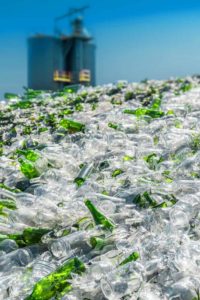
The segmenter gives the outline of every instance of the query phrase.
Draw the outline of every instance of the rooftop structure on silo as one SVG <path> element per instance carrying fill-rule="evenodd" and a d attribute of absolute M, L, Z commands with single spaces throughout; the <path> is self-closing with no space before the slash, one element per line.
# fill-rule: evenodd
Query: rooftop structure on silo
<path fill-rule="evenodd" d="M 88 7 L 84 7 L 80 9 L 72 9 L 66 14 L 55 19 L 55 35 L 51 36 L 43 35 L 37 35 L 33 36 L 28 39 L 28 87 L 34 89 L 53 90 L 57 90 L 67 85 L 79 84 L 88 85 L 95 85 L 95 54 L 96 48 L 93 42 L 93 39 L 84 27 L 83 16 L 76 16 L 71 23 L 72 25 L 72 31 L 70 35 L 62 34 L 58 29 L 58 22 L 65 18 L 84 11 Z"/>

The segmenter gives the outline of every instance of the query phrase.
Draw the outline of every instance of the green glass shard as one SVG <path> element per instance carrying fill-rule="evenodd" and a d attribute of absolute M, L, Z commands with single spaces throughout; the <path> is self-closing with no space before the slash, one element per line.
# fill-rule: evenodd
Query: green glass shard
<path fill-rule="evenodd" d="M 167 208 L 168 206 L 166 202 L 165 201 L 153 207 L 154 209 L 157 208 Z"/>
<path fill-rule="evenodd" d="M 30 135 L 31 134 L 33 129 L 32 128 L 32 127 L 28 125 L 29 126 L 24 126 L 22 133 L 25 135 Z"/>
<path fill-rule="evenodd" d="M 149 155 L 144 157 L 144 159 L 147 163 L 149 168 L 153 170 L 156 170 L 157 166 L 162 162 L 163 162 L 163 158 L 162 157 L 158 157 L 156 153 L 153 153 Z"/>
<path fill-rule="evenodd" d="M 185 93 L 186 92 L 191 90 L 193 86 L 192 87 L 192 83 L 183 83 L 180 88 L 181 91 Z"/>
<path fill-rule="evenodd" d="M 167 111 L 166 115 L 175 115 L 175 114 L 174 110 L 171 109 Z"/>
<path fill-rule="evenodd" d="M 20 165 L 20 169 L 21 171 L 26 177 L 30 179 L 35 178 L 40 176 L 40 175 L 39 171 L 35 168 L 35 166 L 32 162 L 26 161 L 20 158 L 19 161 Z"/>
<path fill-rule="evenodd" d="M 113 243 L 112 239 L 107 238 L 103 237 L 94 237 L 96 236 L 90 238 L 90 243 L 93 249 L 97 250 L 95 251 L 100 251 L 106 246 L 113 244 Z"/>
<path fill-rule="evenodd" d="M 183 125 L 181 121 L 177 119 L 174 121 L 174 126 L 177 128 L 183 128 Z"/>
<path fill-rule="evenodd" d="M 109 192 L 105 190 L 104 191 L 103 190 L 101 194 L 103 195 L 105 195 L 109 196 Z"/>
<path fill-rule="evenodd" d="M 167 193 L 166 195 L 162 195 L 162 197 L 164 200 L 164 201 L 160 203 L 153 206 L 152 207 L 153 209 L 160 208 L 165 208 L 170 207 L 176 204 L 177 200 L 175 196 L 172 194 L 168 195 Z"/>
<path fill-rule="evenodd" d="M 155 201 L 156 200 L 152 198 L 147 191 L 142 194 L 138 194 L 135 198 L 134 196 L 133 202 L 141 208 L 146 208 L 153 207 L 159 204 Z"/>
<path fill-rule="evenodd" d="M 3 154 L 3 150 L 4 152 L 3 147 L 3 146 L 0 142 L 0 156 L 4 155 Z"/>
<path fill-rule="evenodd" d="M 75 110 L 78 111 L 83 111 L 84 109 L 84 108 L 83 104 L 79 103 L 75 105 Z"/>
<path fill-rule="evenodd" d="M 127 91 L 125 95 L 125 101 L 128 101 L 133 99 L 134 98 L 134 94 L 133 91 Z"/>
<path fill-rule="evenodd" d="M 134 252 L 130 254 L 127 258 L 122 261 L 119 265 L 120 266 L 124 265 L 133 261 L 135 261 L 140 258 L 140 256 L 138 252 Z"/>
<path fill-rule="evenodd" d="M 156 110 L 160 109 L 161 103 L 161 99 L 159 98 L 155 98 L 157 99 L 154 99 L 152 104 L 151 107 L 151 108 Z"/>
<path fill-rule="evenodd" d="M 91 109 L 92 111 L 96 110 L 96 109 L 98 106 L 98 104 L 94 103 L 91 104 Z"/>
<path fill-rule="evenodd" d="M 3 240 L 8 239 L 8 236 L 4 234 L 1 234 L 0 232 L 0 242 L 5 241 Z"/>
<path fill-rule="evenodd" d="M 146 200 L 146 202 L 147 200 L 150 206 L 154 206 L 157 205 L 157 201 L 156 203 L 155 199 L 152 198 L 147 191 L 143 193 L 143 196 Z"/>
<path fill-rule="evenodd" d="M 44 228 L 26 228 L 25 230 L 24 228 L 23 234 L 23 238 L 26 244 L 26 245 L 30 245 L 38 243 L 41 241 L 42 236 L 50 231 L 50 229 Z"/>
<path fill-rule="evenodd" d="M 78 175 L 74 180 L 74 183 L 76 183 L 78 187 L 82 186 L 86 180 L 88 176 L 89 176 L 93 169 L 93 163 L 85 163 L 81 168 L 81 169 Z"/>
<path fill-rule="evenodd" d="M 11 93 L 5 93 L 4 96 L 4 98 L 8 100 L 16 98 L 20 98 L 19 97 L 17 94 Z"/>
<path fill-rule="evenodd" d="M 20 101 L 19 101 L 16 103 L 10 105 L 11 108 L 14 109 L 19 109 L 17 108 L 22 109 L 27 109 L 31 107 L 32 107 L 32 105 L 31 101 L 27 100 L 22 100 Z"/>
<path fill-rule="evenodd" d="M 36 98 L 44 92 L 41 90 L 36 90 L 30 89 L 25 87 L 24 90 L 25 90 L 24 94 L 25 98 L 30 99 L 30 100 Z"/>
<path fill-rule="evenodd" d="M 115 178 L 116 177 L 121 174 L 125 172 L 121 169 L 115 169 L 112 173 L 112 175 L 111 176 Z"/>
<path fill-rule="evenodd" d="M 86 179 L 84 178 L 83 178 L 78 177 L 74 179 L 74 183 L 76 183 L 78 187 L 81 187 L 84 183 Z"/>
<path fill-rule="evenodd" d="M 0 188 L 7 190 L 14 193 L 18 193 L 21 192 L 19 189 L 11 188 L 2 183 L 0 183 Z"/>
<path fill-rule="evenodd" d="M 126 155 L 123 157 L 123 161 L 129 161 L 134 159 L 134 157 L 132 156 Z"/>
<path fill-rule="evenodd" d="M 22 155 L 28 160 L 34 162 L 36 161 L 41 157 L 40 154 L 36 153 L 35 151 L 31 150 L 27 149 L 29 150 L 22 150 L 18 149 L 17 151 L 16 149 L 16 153 Z"/>
<path fill-rule="evenodd" d="M 82 91 L 80 95 L 81 95 L 82 98 L 86 99 L 88 95 L 88 93 L 85 89 L 85 91 Z"/>
<path fill-rule="evenodd" d="M 113 230 L 115 227 L 114 223 L 100 212 L 94 205 L 89 199 L 85 200 L 85 204 L 89 210 L 93 217 L 94 221 L 96 224 L 97 225 L 102 225 L 104 229 Z"/>
<path fill-rule="evenodd" d="M 93 249 L 94 247 L 95 249 L 96 250 L 102 250 L 105 246 L 106 244 L 105 239 L 97 237 L 91 237 L 90 239 L 90 243 Z"/>
<path fill-rule="evenodd" d="M 73 114 L 73 110 L 69 109 L 66 109 L 62 111 L 59 113 L 59 116 L 61 116 Z"/>
<path fill-rule="evenodd" d="M 163 177 L 164 175 L 165 181 L 165 182 L 169 183 L 173 182 L 173 178 L 172 177 L 170 174 L 171 172 L 168 170 L 166 170 L 162 172 Z"/>
<path fill-rule="evenodd" d="M 46 125 L 52 127 L 52 128 L 56 127 L 57 123 L 57 119 L 55 115 L 56 114 L 51 113 L 53 114 L 46 114 L 48 115 L 44 118 L 46 119 L 44 120 Z"/>
<path fill-rule="evenodd" d="M 13 210 L 17 209 L 17 208 L 16 204 L 14 200 L 6 199 L 0 199 L 0 206 L 7 208 L 11 210 Z"/>
<path fill-rule="evenodd" d="M 194 134 L 192 138 L 192 140 L 190 144 L 190 146 L 192 150 L 194 153 L 198 151 L 199 149 L 200 151 L 200 134 Z"/>
<path fill-rule="evenodd" d="M 68 119 L 64 119 L 60 121 L 59 125 L 67 130 L 69 133 L 84 132 L 85 128 L 85 125 L 81 123 L 73 121 L 73 120 Z"/>
<path fill-rule="evenodd" d="M 0 216 L 7 217 L 8 217 L 8 212 L 7 214 L 4 210 L 4 206 L 0 204 Z"/>
<path fill-rule="evenodd" d="M 156 145 L 159 143 L 159 137 L 158 136 L 154 136 L 153 141 L 155 146 Z"/>
<path fill-rule="evenodd" d="M 113 96 L 111 100 L 111 104 L 116 105 L 122 105 L 123 101 L 122 103 L 122 100 L 117 98 L 118 97 Z"/>
<path fill-rule="evenodd" d="M 120 129 L 119 128 L 119 125 L 118 124 L 109 122 L 108 125 L 108 127 L 112 128 L 116 130 Z"/>
<path fill-rule="evenodd" d="M 67 86 L 63 88 L 63 91 L 68 94 L 76 93 L 78 91 L 79 87 L 79 85 L 73 85 L 71 86 Z"/>
<path fill-rule="evenodd" d="M 48 129 L 47 127 L 40 127 L 39 129 L 38 127 L 38 132 L 41 133 L 49 130 Z"/>
<path fill-rule="evenodd" d="M 60 299 L 67 293 L 71 290 L 72 290 L 72 286 L 70 282 L 67 280 L 72 279 L 72 274 L 77 274 L 81 275 L 85 270 L 85 267 L 82 261 L 75 257 L 75 258 L 69 260 L 63 265 L 53 272 L 36 283 L 30 296 L 26 297 L 25 300 L 49 300 L 53 298 L 54 296 L 54 299 Z"/>
<path fill-rule="evenodd" d="M 200 174 L 197 172 L 192 172 L 190 173 L 191 177 L 193 177 L 199 179 L 200 178 Z"/>
<path fill-rule="evenodd" d="M 152 118 L 159 118 L 164 116 L 164 112 L 160 110 L 151 109 L 150 107 L 150 109 L 144 108 L 139 108 L 135 110 L 127 109 L 124 110 L 124 113 L 128 114 L 132 114 L 138 116 L 136 117 L 148 116 Z"/>
<path fill-rule="evenodd" d="M 83 163 L 82 162 L 79 166 L 80 170 L 81 169 L 83 168 L 85 164 Z"/>
<path fill-rule="evenodd" d="M 94 227 L 94 225 L 90 218 L 88 217 L 84 217 L 80 219 L 74 224 L 73 223 L 73 227 L 77 228 L 78 230 L 82 230 L 82 229 L 86 230 L 90 229 Z"/>

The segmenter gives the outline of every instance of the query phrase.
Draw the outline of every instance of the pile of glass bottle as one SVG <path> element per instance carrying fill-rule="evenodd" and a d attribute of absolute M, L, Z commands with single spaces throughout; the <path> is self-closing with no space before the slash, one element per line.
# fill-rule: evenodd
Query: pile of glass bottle
<path fill-rule="evenodd" d="M 22 96 L 9 93 L 5 95 L 6 100 L 0 103 L 0 299 L 9 299 L 46 300 L 51 299 L 80 300 L 126 299 L 137 300 L 200 300 L 200 116 L 200 82 L 198 77 L 163 81 L 144 81 L 140 83 L 128 83 L 124 81 L 104 86 L 82 88 L 77 92 L 67 88 L 59 92 L 34 91 L 27 88 Z"/>

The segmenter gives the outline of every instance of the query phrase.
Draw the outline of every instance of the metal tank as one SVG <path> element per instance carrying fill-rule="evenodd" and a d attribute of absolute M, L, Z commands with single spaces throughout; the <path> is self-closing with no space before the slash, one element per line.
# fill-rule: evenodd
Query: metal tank
<path fill-rule="evenodd" d="M 61 70 L 63 66 L 62 44 L 61 40 L 56 37 L 46 36 L 41 36 L 37 35 L 29 38 L 28 41 L 28 87 L 33 89 L 54 90 L 59 88 L 59 83 L 54 81 L 54 70 Z"/>
<path fill-rule="evenodd" d="M 96 67 L 95 63 L 96 53 L 96 45 L 91 42 L 87 42 L 89 43 L 84 43 L 83 54 L 84 52 L 83 59 L 83 65 L 84 69 L 88 69 L 90 70 L 91 78 L 90 84 L 93 86 L 97 85 L 96 84 Z"/>
<path fill-rule="evenodd" d="M 95 85 L 96 82 L 95 77 L 96 70 L 95 69 L 95 53 L 96 47 L 92 42 L 92 38 L 84 27 L 82 17 L 78 17 L 73 20 L 72 25 L 73 29 L 71 35 L 48 36 L 42 35 L 38 35 L 28 38 L 28 87 L 34 89 L 53 90 L 57 90 L 64 87 L 66 85 L 78 84 L 91 85 Z M 68 14 L 55 19 L 59 20 L 69 15 Z"/>
<path fill-rule="evenodd" d="M 93 38 L 92 38 L 84 27 L 83 25 L 83 21 L 82 17 L 78 17 L 72 22 L 73 30 L 71 37 L 70 37 L 72 45 L 71 48 L 71 54 L 66 56 L 66 60 L 71 63 L 67 63 L 71 66 L 70 70 L 72 71 L 74 81 L 76 82 L 80 82 L 80 74 L 83 73 L 83 77 L 84 77 L 84 73 L 89 72 L 90 76 L 86 79 L 85 83 L 83 79 L 83 83 L 93 85 L 95 85 L 96 82 L 95 77 L 95 52 L 96 48 L 94 44 L 91 42 Z"/>

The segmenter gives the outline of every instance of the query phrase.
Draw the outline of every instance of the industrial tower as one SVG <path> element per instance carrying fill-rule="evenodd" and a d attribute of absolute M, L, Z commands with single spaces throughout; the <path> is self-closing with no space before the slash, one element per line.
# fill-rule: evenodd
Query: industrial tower
<path fill-rule="evenodd" d="M 55 29 L 56 33 L 54 36 L 50 36 L 38 34 L 28 38 L 28 87 L 33 89 L 54 90 L 54 91 L 62 88 L 67 85 L 79 84 L 90 85 L 95 85 L 95 52 L 96 48 L 92 41 L 93 39 L 86 31 L 83 24 L 83 18 L 81 15 L 72 20 L 72 33 L 69 35 L 58 34 L 57 22 L 76 13 L 82 12 L 89 7 L 84 7 L 80 9 L 72 9 L 66 14 L 55 19 Z"/>

